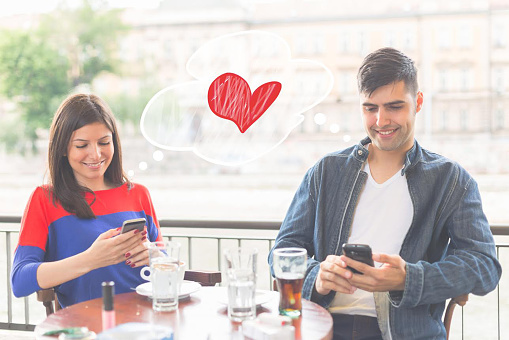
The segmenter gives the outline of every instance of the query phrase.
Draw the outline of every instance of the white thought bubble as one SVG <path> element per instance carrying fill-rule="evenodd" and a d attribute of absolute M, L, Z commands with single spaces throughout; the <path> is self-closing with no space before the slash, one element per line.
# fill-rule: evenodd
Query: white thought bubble
<path fill-rule="evenodd" d="M 316 61 L 301 59 L 292 59 L 289 46 L 281 37 L 272 33 L 260 31 L 245 31 L 218 37 L 203 45 L 192 55 L 187 64 L 187 70 L 196 80 L 181 83 L 162 89 L 150 100 L 144 109 L 140 123 L 142 135 L 153 145 L 166 150 L 191 151 L 201 158 L 216 164 L 235 166 L 251 161 L 270 151 L 284 141 L 294 128 L 303 121 L 303 113 L 320 103 L 331 91 L 333 84 L 333 74 L 322 64 Z M 260 86 L 269 82 L 280 82 L 281 91 L 275 100 L 253 124 L 242 133 L 233 121 L 219 117 L 212 111 L 208 101 L 209 88 L 214 80 L 225 73 L 232 73 L 241 77 L 247 82 L 252 94 Z M 229 100 L 232 105 L 241 105 L 242 94 L 232 93 Z"/>

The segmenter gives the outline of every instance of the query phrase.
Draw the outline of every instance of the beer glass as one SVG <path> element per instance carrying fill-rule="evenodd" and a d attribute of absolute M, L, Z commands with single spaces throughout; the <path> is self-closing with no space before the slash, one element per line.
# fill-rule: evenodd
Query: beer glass
<path fill-rule="evenodd" d="M 280 248 L 273 251 L 273 268 L 277 283 L 279 294 L 280 292 L 279 311 L 280 314 L 294 318 L 300 317 L 302 309 L 301 296 L 303 283 L 307 265 L 307 251 L 303 248 Z"/>

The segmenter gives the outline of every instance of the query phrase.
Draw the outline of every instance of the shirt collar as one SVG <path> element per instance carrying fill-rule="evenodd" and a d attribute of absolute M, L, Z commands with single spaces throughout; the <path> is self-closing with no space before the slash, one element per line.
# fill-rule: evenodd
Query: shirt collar
<path fill-rule="evenodd" d="M 420 159 L 421 152 L 421 148 L 416 139 L 414 141 L 412 148 L 408 150 L 405 156 L 405 160 L 404 165 L 401 171 L 401 175 L 404 175 L 408 169 L 417 163 Z M 363 162 L 367 159 L 369 152 L 367 146 L 371 141 L 370 137 L 366 137 L 360 141 L 355 150 L 355 157 Z"/>

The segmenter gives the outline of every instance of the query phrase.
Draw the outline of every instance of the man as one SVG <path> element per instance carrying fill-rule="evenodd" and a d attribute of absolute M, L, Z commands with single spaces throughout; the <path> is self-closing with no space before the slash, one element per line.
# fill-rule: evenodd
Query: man
<path fill-rule="evenodd" d="M 412 60 L 402 53 L 392 48 L 384 48 L 367 55 L 358 73 L 358 83 L 362 120 L 368 137 L 355 146 L 327 155 L 308 171 L 295 195 L 276 240 L 274 248 L 293 247 L 307 248 L 309 258 L 302 296 L 328 308 L 334 319 L 334 339 L 446 339 L 445 329 L 441 320 L 446 300 L 467 293 L 484 295 L 496 288 L 502 270 L 496 256 L 494 241 L 486 218 L 482 210 L 480 195 L 476 183 L 468 173 L 455 162 L 421 148 L 414 138 L 415 117 L 423 105 L 423 94 L 418 90 L 417 71 Z M 375 268 L 341 255 L 343 243 L 369 244 L 373 250 Z M 354 274 L 347 266 L 355 269 L 364 274 Z M 268 261 L 272 267 L 272 251 Z"/>

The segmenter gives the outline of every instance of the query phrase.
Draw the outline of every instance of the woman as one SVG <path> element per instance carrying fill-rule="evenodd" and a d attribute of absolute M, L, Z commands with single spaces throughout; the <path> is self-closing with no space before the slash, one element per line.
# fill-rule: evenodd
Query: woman
<path fill-rule="evenodd" d="M 120 142 L 113 114 L 105 102 L 95 95 L 77 94 L 67 98 L 58 109 L 51 124 L 48 156 L 49 174 L 49 184 L 35 189 L 27 205 L 22 219 L 19 239 L 14 258 L 11 279 L 14 296 L 26 296 L 41 289 L 54 287 L 62 307 L 101 296 L 101 282 L 106 281 L 115 281 L 116 293 L 128 292 L 144 281 L 140 277 L 140 267 L 148 264 L 148 252 L 143 243 L 147 238 L 151 241 L 161 240 L 161 234 L 149 193 L 145 187 L 129 182 L 122 169 L 122 158 Z M 146 229 L 142 232 L 134 230 L 120 235 L 120 228 L 125 220 L 142 217 L 146 219 Z"/>

